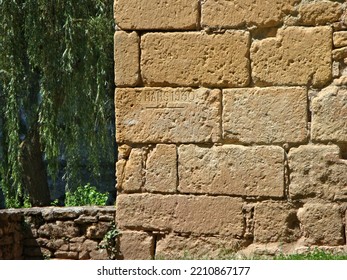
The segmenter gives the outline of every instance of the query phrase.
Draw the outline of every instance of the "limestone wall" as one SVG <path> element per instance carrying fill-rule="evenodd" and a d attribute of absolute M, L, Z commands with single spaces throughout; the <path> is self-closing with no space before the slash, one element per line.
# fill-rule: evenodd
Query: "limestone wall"
<path fill-rule="evenodd" d="M 112 227 L 115 217 L 115 211 L 114 207 L 69 207 L 63 208 L 50 207 L 46 208 L 40 208 L 0 210 L 0 259 L 10 260 L 29 259 L 107 259 L 116 257 L 116 247 L 107 246 L 107 240 L 105 236 Z"/>
<path fill-rule="evenodd" d="M 309 247 L 322 246 L 346 251 L 347 161 L 347 7 L 346 1 L 252 0 L 115 0 L 115 19 L 118 27 L 115 35 L 116 127 L 119 156 L 117 164 L 117 224 L 121 231 L 120 250 L 124 258 L 176 258 L 186 254 L 196 257 L 212 256 L 219 258 L 224 252 L 271 252 L 301 250 Z"/>

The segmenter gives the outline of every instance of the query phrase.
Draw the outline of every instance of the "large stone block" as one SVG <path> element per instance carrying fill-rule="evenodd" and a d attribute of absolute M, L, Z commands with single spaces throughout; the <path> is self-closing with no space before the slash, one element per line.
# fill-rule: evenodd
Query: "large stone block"
<path fill-rule="evenodd" d="M 248 56 L 250 41 L 249 33 L 244 31 L 237 31 L 227 31 L 223 34 L 208 34 L 201 32 L 177 33 L 148 33 L 142 36 L 141 41 L 141 64 L 142 78 L 145 85 L 154 86 L 195 86 L 218 87 L 238 87 L 247 86 L 249 82 L 249 60 Z"/>
<path fill-rule="evenodd" d="M 328 23 L 331 23 L 339 21 L 343 13 L 343 9 L 342 4 L 335 1 L 326 1 L 312 1 L 308 3 L 304 3 L 299 6 L 298 11 L 299 16 L 301 24 L 308 25 L 324 25 Z"/>
<path fill-rule="evenodd" d="M 128 33 L 120 31 L 116 31 L 114 38 L 114 50 L 115 72 L 115 84 L 119 87 L 130 86 L 134 86 L 138 83 L 140 75 L 140 69 L 139 65 L 140 59 L 140 54 L 139 37 L 136 32 Z"/>
<path fill-rule="evenodd" d="M 222 119 L 223 127 L 223 138 L 233 142 L 266 144 L 283 143 L 297 143 L 304 142 L 307 138 L 308 134 L 307 127 L 307 89 L 298 87 L 275 87 L 271 88 L 255 88 L 231 89 L 223 90 L 223 115 Z"/>
<path fill-rule="evenodd" d="M 173 234 L 169 234 L 164 237 L 157 240 L 156 249 L 156 259 L 195 259 L 222 259 L 228 253 L 234 252 L 238 250 L 242 245 L 242 241 L 237 239 L 219 236 L 191 236 L 187 237 Z"/>
<path fill-rule="evenodd" d="M 194 142 L 200 143 L 209 142 L 216 142 L 220 140 L 221 132 L 220 125 L 221 103 L 221 94 L 220 90 L 211 90 L 204 88 L 197 89 L 185 88 L 125 88 L 127 89 L 118 88 L 116 91 L 116 119 L 117 143 L 129 142 L 136 143 L 171 143 Z"/>
<path fill-rule="evenodd" d="M 177 150 L 175 145 L 168 145 L 158 144 L 149 154 L 147 158 L 146 169 L 146 179 L 144 188 L 148 191 L 152 192 L 175 193 L 177 186 Z"/>
<path fill-rule="evenodd" d="M 345 244 L 344 237 L 344 231 L 342 214 L 342 210 L 339 205 L 333 204 L 325 204 L 312 203 L 308 204 L 305 204 L 304 207 L 298 210 L 298 217 L 300 221 L 304 236 L 306 239 L 306 243 L 314 245 L 328 245 L 332 246 Z"/>
<path fill-rule="evenodd" d="M 122 231 L 119 237 L 119 254 L 120 254 L 119 258 L 127 260 L 149 260 L 153 259 L 154 255 L 153 256 L 154 250 L 154 241 L 152 236 L 145 232 L 133 231 Z"/>
<path fill-rule="evenodd" d="M 199 17 L 199 12 L 198 1 L 194 0 L 168 0 L 164 1 L 152 0 L 115 0 L 114 4 L 114 8 L 116 24 L 122 29 L 127 30 L 195 30 L 198 25 Z"/>
<path fill-rule="evenodd" d="M 342 142 L 347 143 L 347 89 L 334 86 L 329 86 L 321 91 L 317 96 L 313 98 L 312 103 L 312 139 L 315 141 L 320 141 L 327 142 L 325 141 Z"/>
<path fill-rule="evenodd" d="M 252 44 L 251 51 L 253 78 L 256 85 L 264 86 L 265 85 L 304 85 L 311 84 L 315 86 L 323 86 L 331 80 L 331 69 L 332 61 L 331 57 L 332 47 L 332 31 L 330 27 L 314 27 L 310 28 L 300 27 L 289 27 L 279 30 L 276 37 L 256 41 Z"/>
<path fill-rule="evenodd" d="M 294 9 L 294 5 L 300 1 L 296 0 L 281 0 L 277 1 L 257 0 L 207 0 L 202 3 L 202 26 L 219 27 L 230 27 L 249 26 L 268 27 L 277 26 L 283 23 L 283 18 Z"/>
<path fill-rule="evenodd" d="M 292 242 L 300 238 L 300 227 L 295 208 L 288 203 L 276 202 L 266 202 L 258 203 L 255 207 L 254 218 L 255 222 L 254 229 L 254 241 L 259 243 L 278 242 Z"/>
<path fill-rule="evenodd" d="M 315 197 L 333 200 L 345 200 L 347 197 L 347 161 L 340 159 L 340 150 L 338 146 L 332 145 L 327 146 L 323 145 L 309 145 L 291 149 L 288 156 L 290 172 L 290 178 L 289 193 L 292 199 L 308 199 Z"/>
<path fill-rule="evenodd" d="M 213 234 L 218 234 L 227 236 L 242 237 L 244 230 L 242 208 L 242 200 L 237 198 L 223 197 L 192 196 L 174 195 L 142 194 L 134 194 L 130 195 L 122 194 L 117 197 L 117 224 L 120 229 L 133 229 L 142 230 L 171 231 L 180 233 Z"/>
<path fill-rule="evenodd" d="M 264 146 L 247 147 L 235 145 L 228 145 L 208 147 L 201 147 L 193 145 L 181 145 L 178 150 L 178 165 L 179 183 L 178 190 L 183 193 L 196 193 L 219 194 L 249 196 L 283 197 L 284 193 L 284 152 L 282 148 L 273 146 L 268 147 Z"/>

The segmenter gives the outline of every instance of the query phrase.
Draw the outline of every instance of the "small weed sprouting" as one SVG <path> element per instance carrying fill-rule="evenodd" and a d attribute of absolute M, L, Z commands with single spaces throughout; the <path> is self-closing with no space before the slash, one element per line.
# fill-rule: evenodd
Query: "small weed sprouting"
<path fill-rule="evenodd" d="M 109 259 L 116 259 L 118 252 L 117 241 L 116 243 L 117 238 L 120 234 L 120 233 L 117 228 L 115 223 L 111 221 L 110 226 L 110 227 L 108 231 L 105 235 L 103 239 L 100 243 L 98 247 L 100 249 L 106 249 L 109 255 Z"/>

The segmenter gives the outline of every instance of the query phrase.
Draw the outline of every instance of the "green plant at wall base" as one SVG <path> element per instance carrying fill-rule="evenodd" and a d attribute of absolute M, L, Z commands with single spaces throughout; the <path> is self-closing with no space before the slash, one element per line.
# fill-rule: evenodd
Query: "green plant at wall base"
<path fill-rule="evenodd" d="M 88 184 L 84 186 L 80 186 L 73 192 L 66 192 L 65 205 L 66 206 L 75 206 L 96 205 L 101 205 L 99 206 L 105 205 L 108 198 L 108 193 L 101 193 L 97 191 L 96 187 L 92 186 Z"/>
<path fill-rule="evenodd" d="M 102 241 L 99 246 L 99 249 L 103 249 L 107 250 L 110 259 L 116 259 L 118 252 L 117 244 L 116 240 L 120 233 L 117 228 L 115 223 L 113 222 L 111 222 L 110 227 L 108 231 L 105 235 Z"/>

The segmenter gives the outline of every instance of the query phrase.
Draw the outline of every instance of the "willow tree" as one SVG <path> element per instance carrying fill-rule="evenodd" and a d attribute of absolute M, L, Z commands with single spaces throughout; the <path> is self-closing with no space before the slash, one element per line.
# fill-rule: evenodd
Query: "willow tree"
<path fill-rule="evenodd" d="M 114 138 L 110 129 L 113 119 L 113 104 L 112 100 L 113 84 L 113 33 L 112 0 L 0 0 L 0 132 L 1 144 L 0 152 L 1 166 L 0 170 L 1 188 L 5 195 L 7 206 L 21 206 L 27 194 L 32 204 L 38 206 L 51 204 L 47 178 L 57 179 L 59 157 L 64 156 L 66 160 L 64 179 L 68 189 L 79 182 L 81 162 L 86 162 L 90 172 L 96 176 L 100 174 L 99 166 L 102 160 L 113 158 Z"/>

